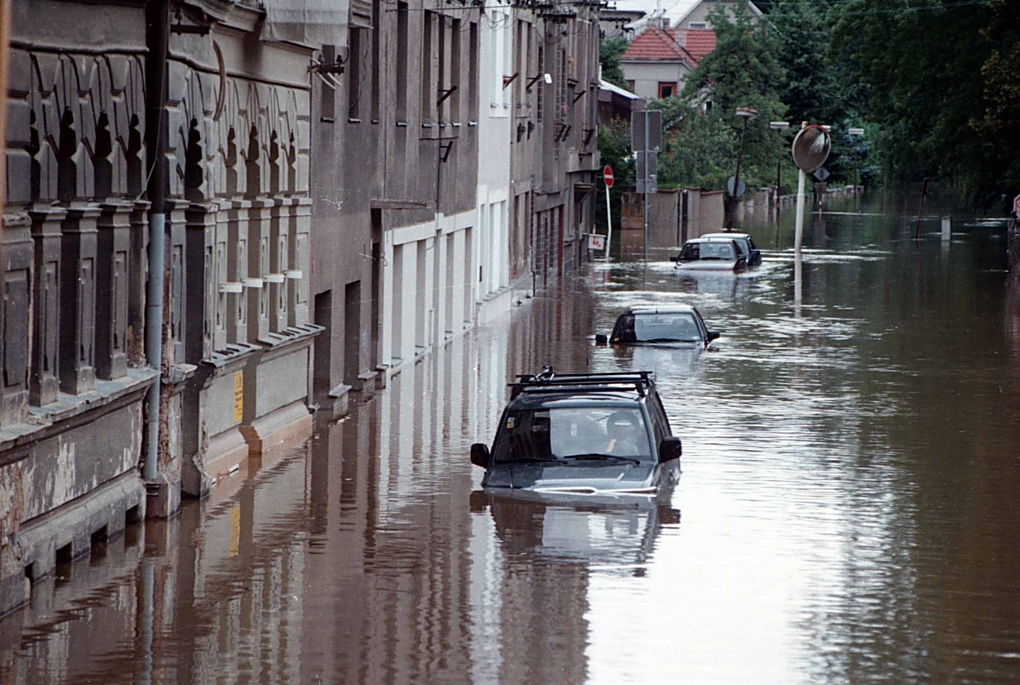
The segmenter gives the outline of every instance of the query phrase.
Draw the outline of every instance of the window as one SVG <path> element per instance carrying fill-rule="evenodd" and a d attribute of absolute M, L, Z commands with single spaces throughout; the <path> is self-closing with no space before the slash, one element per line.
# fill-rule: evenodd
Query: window
<path fill-rule="evenodd" d="M 477 22 L 471 22 L 469 29 L 469 72 L 468 77 L 469 81 L 467 85 L 468 89 L 468 115 L 469 121 L 477 122 L 478 118 L 478 103 L 479 99 L 478 86 L 478 71 L 479 45 L 478 26 Z"/>
<path fill-rule="evenodd" d="M 408 6 L 406 2 L 397 2 L 397 9 L 396 81 L 396 117 L 398 122 L 407 123 L 407 73 L 408 33 Z M 382 65 L 378 64 L 372 67 L 377 71 L 381 71 Z"/>
<path fill-rule="evenodd" d="M 538 73 L 543 75 L 536 84 L 537 90 L 536 117 L 538 122 L 543 121 L 544 99 L 545 84 L 544 73 L 545 66 L 544 57 L 544 47 L 538 46 Z"/>
<path fill-rule="evenodd" d="M 362 61 L 362 34 L 364 29 L 352 27 L 349 30 L 349 41 L 350 49 L 347 69 L 349 93 L 348 102 L 348 117 L 350 121 L 355 122 L 360 121 L 361 115 L 361 86 L 363 66 Z"/>
<path fill-rule="evenodd" d="M 662 99 L 671 97 L 675 95 L 677 90 L 677 82 L 658 82 L 658 98 Z"/>
<path fill-rule="evenodd" d="M 335 121 L 335 88 L 327 79 L 323 78 L 320 83 L 321 91 L 321 120 L 325 122 L 331 122 Z M 335 62 L 335 45 L 322 45 L 322 60 L 324 63 L 331 64 Z"/>
<path fill-rule="evenodd" d="M 421 116 L 422 125 L 430 127 L 434 119 L 435 87 L 433 71 L 433 56 L 435 13 L 430 11 L 425 11 L 423 18 L 423 32 L 421 66 L 421 89 L 420 94 Z"/>
<path fill-rule="evenodd" d="M 635 93 L 635 81 L 633 80 L 626 80 L 627 86 L 629 91 L 633 93 L 634 91 Z"/>
<path fill-rule="evenodd" d="M 371 120 L 378 123 L 380 115 L 380 76 L 382 69 L 382 64 L 380 59 L 381 39 L 381 0 L 373 0 L 372 7 L 372 19 L 373 23 L 371 49 Z"/>
<path fill-rule="evenodd" d="M 706 22 L 689 22 L 688 28 L 691 30 L 706 30 L 708 27 Z"/>
<path fill-rule="evenodd" d="M 449 87 L 454 89 L 448 100 L 449 104 L 450 120 L 457 123 L 461 120 L 461 93 L 463 86 L 461 82 L 461 43 L 462 23 L 460 19 L 453 19 L 450 44 L 450 68 Z"/>

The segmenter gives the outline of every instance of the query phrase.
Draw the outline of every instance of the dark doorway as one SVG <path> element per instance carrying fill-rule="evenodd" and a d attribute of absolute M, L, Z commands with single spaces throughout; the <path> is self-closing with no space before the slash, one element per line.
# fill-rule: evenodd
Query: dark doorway
<path fill-rule="evenodd" d="M 314 320 L 316 324 L 325 328 L 325 332 L 315 337 L 314 348 L 313 375 L 313 396 L 317 402 L 325 401 L 331 388 L 331 357 L 332 323 L 332 291 L 328 290 L 315 296 L 314 303 Z"/>
<path fill-rule="evenodd" d="M 346 285 L 345 289 L 344 358 L 344 384 L 357 387 L 360 368 L 361 302 L 360 281 L 355 281 Z"/>

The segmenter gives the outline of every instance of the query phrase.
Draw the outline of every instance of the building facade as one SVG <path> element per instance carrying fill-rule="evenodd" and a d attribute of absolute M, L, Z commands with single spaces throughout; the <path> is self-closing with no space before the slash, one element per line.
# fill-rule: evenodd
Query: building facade
<path fill-rule="evenodd" d="M 350 392 L 384 386 L 431 352 L 509 307 L 514 283 L 544 284 L 588 258 L 584 237 L 593 224 L 598 82 L 598 5 L 464 5 L 428 0 L 260 0 L 89 1 L 13 0 L 8 72 L 2 255 L 0 438 L 0 614 L 27 601 L 32 584 L 140 518 L 173 516 L 183 497 L 204 497 L 309 436 L 314 408 L 341 411 Z"/>

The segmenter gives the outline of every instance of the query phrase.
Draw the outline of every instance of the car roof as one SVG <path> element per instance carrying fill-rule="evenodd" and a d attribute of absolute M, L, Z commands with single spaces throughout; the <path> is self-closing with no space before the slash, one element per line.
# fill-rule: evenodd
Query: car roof
<path fill-rule="evenodd" d="M 699 244 L 705 242 L 719 242 L 722 240 L 729 240 L 735 242 L 736 238 L 732 236 L 722 236 L 718 235 L 712 236 L 708 235 L 699 237 L 699 238 L 690 239 L 684 244 Z"/>
<path fill-rule="evenodd" d="M 656 391 L 652 372 L 643 371 L 619 373 L 556 374 L 551 367 L 546 367 L 540 375 L 518 375 L 516 382 L 510 383 L 511 393 L 510 408 L 529 408 L 555 406 L 624 406 L 640 404 L 647 395 Z"/>
<path fill-rule="evenodd" d="M 639 406 L 643 397 L 625 391 L 615 392 L 596 392 L 579 389 L 564 392 L 538 395 L 532 394 L 523 394 L 511 401 L 508 408 L 515 409 L 602 407 L 610 408 Z"/>
<path fill-rule="evenodd" d="M 720 233 L 711 233 L 700 236 L 701 239 L 746 239 L 751 237 L 746 233 L 726 232 L 722 232 Z"/>
<path fill-rule="evenodd" d="M 695 313 L 696 309 L 692 306 L 684 304 L 671 304 L 667 305 L 637 305 L 628 307 L 622 311 L 620 315 L 629 314 L 667 314 L 690 313 Z"/>

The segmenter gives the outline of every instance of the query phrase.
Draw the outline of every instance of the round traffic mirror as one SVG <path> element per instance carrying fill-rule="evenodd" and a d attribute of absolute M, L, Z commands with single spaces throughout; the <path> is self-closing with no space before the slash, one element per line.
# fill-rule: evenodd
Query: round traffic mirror
<path fill-rule="evenodd" d="M 794 162 L 798 168 L 806 172 L 810 172 L 821 167 L 828 157 L 831 147 L 831 140 L 828 131 L 822 126 L 813 124 L 801 129 L 797 134 L 791 146 L 791 151 Z"/>

